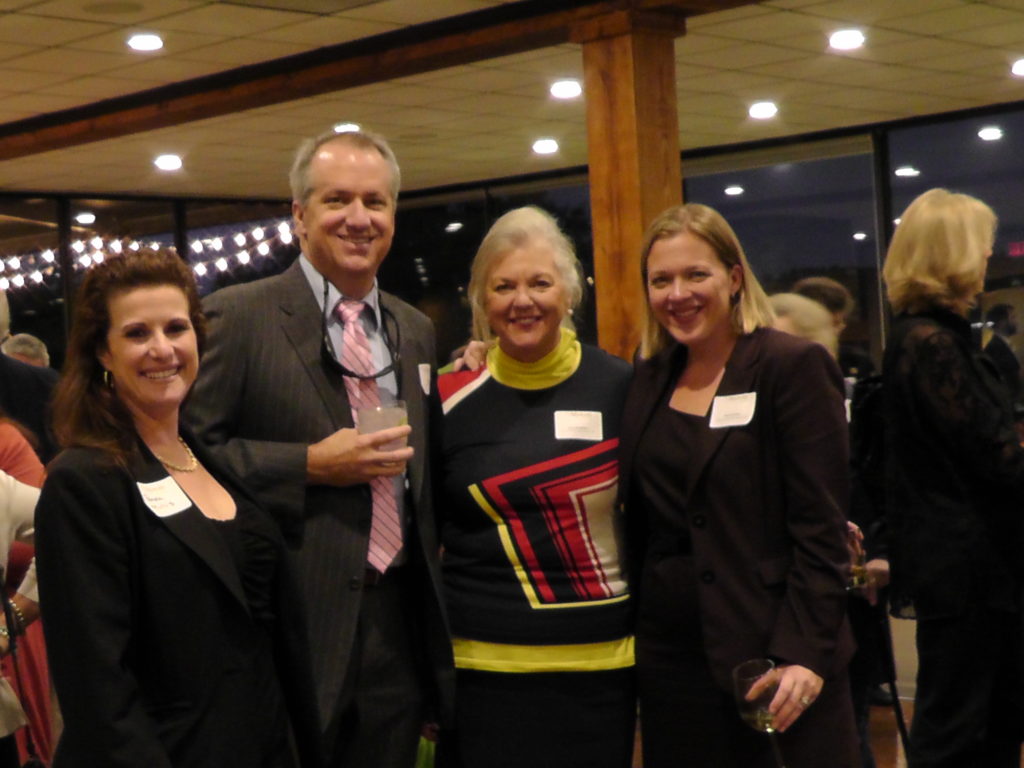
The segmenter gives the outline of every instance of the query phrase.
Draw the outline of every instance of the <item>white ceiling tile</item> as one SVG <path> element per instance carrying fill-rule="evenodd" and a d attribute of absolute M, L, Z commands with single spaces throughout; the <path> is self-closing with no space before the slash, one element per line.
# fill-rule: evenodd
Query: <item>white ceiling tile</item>
<path fill-rule="evenodd" d="M 886 26 L 920 35 L 932 35 L 955 34 L 964 30 L 1003 24 L 1020 23 L 1024 18 L 1024 9 L 1015 11 L 987 6 L 983 3 L 966 3 L 956 6 L 914 15 L 886 20 Z"/>
<path fill-rule="evenodd" d="M 171 57 L 193 49 L 222 42 L 228 39 L 226 36 L 174 30 L 160 31 L 164 45 L 160 50 L 149 52 L 140 52 L 132 50 L 127 44 L 128 39 L 139 30 L 135 27 L 124 27 L 118 29 L 72 42 L 66 46 L 71 49 L 124 54 L 131 57 L 132 61 L 142 62 L 151 60 Z"/>
<path fill-rule="evenodd" d="M 6 62 L 0 69 L 0 80 L 8 90 L 16 92 L 30 92 L 42 89 L 52 85 L 64 82 L 75 76 L 69 71 L 57 72 L 28 72 L 14 69 Z"/>
<path fill-rule="evenodd" d="M 190 50 L 178 56 L 183 61 L 198 61 L 218 64 L 225 68 L 232 68 L 261 62 L 270 59 L 284 57 L 305 51 L 307 47 L 297 44 L 266 40 L 244 39 L 234 39 Z"/>
<path fill-rule="evenodd" d="M 378 35 L 399 28 L 398 24 L 337 17 L 323 17 L 303 21 L 254 34 L 253 37 L 257 39 L 303 44 L 310 48 L 335 45 L 366 37 Z"/>
<path fill-rule="evenodd" d="M 879 0 L 836 0 L 832 2 L 817 3 L 803 8 L 803 12 L 857 24 L 872 24 L 885 22 L 891 19 L 915 15 L 939 9 L 963 6 L 963 0 Z"/>
<path fill-rule="evenodd" d="M 213 3 L 163 17 L 158 25 L 160 29 L 172 30 L 229 36 L 247 35 L 252 36 L 271 30 L 309 20 L 308 14 L 238 6 L 219 3 Z"/>
<path fill-rule="evenodd" d="M 451 16 L 478 11 L 485 7 L 475 0 L 432 0 L 428 4 L 418 0 L 384 0 L 362 7 L 344 11 L 338 15 L 344 18 L 349 18 L 390 23 L 404 26 L 417 24 Z"/>
<path fill-rule="evenodd" d="M 978 27 L 952 32 L 945 36 L 951 39 L 983 46 L 1005 47 L 1021 49 L 1022 43 L 1024 43 L 1024 18 L 1021 21 L 985 27 Z"/>
<path fill-rule="evenodd" d="M 152 59 L 129 66 L 108 69 L 104 74 L 113 77 L 152 82 L 171 83 L 215 73 L 223 70 L 223 66 L 213 62 L 189 61 L 179 58 Z"/>
<path fill-rule="evenodd" d="M 134 0 L 130 3 L 107 3 L 85 2 L 81 0 L 51 0 L 31 5 L 31 13 L 39 15 L 98 22 L 124 24 L 136 24 L 160 18 L 169 14 L 206 4 L 209 0 Z M 114 12 L 102 11 L 105 8 L 113 8 Z"/>
<path fill-rule="evenodd" d="M 748 69 L 754 69 L 765 64 L 797 60 L 806 56 L 805 52 L 773 45 L 750 43 L 743 43 L 711 51 L 701 56 L 699 60 L 706 66 L 727 68 L 735 70 Z"/>
<path fill-rule="evenodd" d="M 41 50 L 40 46 L 24 44 L 9 43 L 0 44 L 0 63 L 7 62 L 37 51 Z"/>
<path fill-rule="evenodd" d="M 42 87 L 36 87 L 36 92 L 51 94 L 57 96 L 75 96 L 84 103 L 119 96 L 127 90 L 136 90 L 141 87 L 138 80 L 124 80 L 99 76 L 77 77 L 73 78 Z M 151 86 L 160 85 L 156 81 Z"/>
<path fill-rule="evenodd" d="M 24 43 L 28 41 L 44 46 L 53 46 L 113 30 L 115 25 L 62 19 L 18 13 L 4 15 L 0 27 L 0 43 Z"/>
<path fill-rule="evenodd" d="M 98 73 L 127 65 L 133 61 L 132 57 L 126 54 L 118 54 L 87 51 L 79 51 L 68 48 L 53 48 L 32 53 L 19 58 L 14 62 L 8 62 L 13 68 L 30 72 L 46 72 L 62 74 L 71 72 L 78 75 Z"/>

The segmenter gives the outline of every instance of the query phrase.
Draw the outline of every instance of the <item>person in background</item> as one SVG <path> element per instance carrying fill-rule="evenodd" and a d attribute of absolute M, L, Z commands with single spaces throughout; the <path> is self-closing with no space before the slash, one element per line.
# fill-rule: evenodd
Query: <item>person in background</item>
<path fill-rule="evenodd" d="M 206 299 L 211 343 L 186 415 L 202 440 L 247 482 L 277 519 L 296 558 L 306 602 L 322 726 L 330 765 L 348 768 L 407 768 L 415 758 L 424 719 L 448 720 L 454 672 L 442 605 L 438 537 L 431 496 L 427 414 L 436 356 L 433 326 L 425 315 L 377 286 L 376 274 L 392 243 L 400 178 L 395 155 L 381 136 L 359 132 L 337 134 L 332 130 L 300 145 L 291 173 L 294 225 L 303 255 L 281 275 L 216 292 Z M 355 430 L 358 404 L 371 397 L 405 400 L 409 424 L 368 435 Z M 409 448 L 383 449 L 390 441 L 408 437 Z"/>
<path fill-rule="evenodd" d="M 48 410 L 50 398 L 58 377 L 57 372 L 51 369 L 27 364 L 0 353 L 0 409 L 10 418 L 15 420 L 29 431 L 40 459 L 45 465 L 56 453 L 57 447 L 52 435 Z M 10 312 L 6 294 L 0 290 L 0 339 L 8 338 L 10 329 Z"/>
<path fill-rule="evenodd" d="M 933 188 L 916 198 L 902 214 L 887 253 L 882 275 L 895 316 L 887 343 L 883 367 L 885 406 L 886 511 L 891 538 L 891 605 L 895 614 L 914 616 L 919 664 L 908 760 L 910 768 L 1019 767 L 1021 758 L 1021 601 L 1024 578 L 1024 547 L 1021 536 L 1024 507 L 1024 452 L 1016 437 L 1011 402 L 991 363 L 975 346 L 967 315 L 981 292 L 995 237 L 996 215 L 984 202 L 966 195 Z"/>
<path fill-rule="evenodd" d="M 818 302 L 832 315 L 836 336 L 841 338 L 855 306 L 852 294 L 842 283 L 824 276 L 812 276 L 796 281 L 791 290 L 796 293 Z M 838 362 L 845 378 L 856 380 L 862 379 L 874 373 L 875 367 L 870 357 L 860 348 L 839 342 Z"/>
<path fill-rule="evenodd" d="M 769 296 L 769 303 L 773 311 L 775 319 L 773 325 L 775 329 L 818 343 L 825 347 L 835 359 L 838 354 L 838 335 L 835 328 L 833 316 L 818 302 L 796 293 L 780 293 Z"/>
<path fill-rule="evenodd" d="M 882 643 L 888 642 L 888 635 L 880 634 L 880 623 L 885 620 L 885 605 L 877 600 L 877 590 L 887 582 L 888 562 L 877 556 L 877 545 L 872 538 L 876 528 L 870 515 L 859 504 L 864 501 L 855 488 L 851 494 L 850 513 L 851 529 L 860 539 L 860 548 L 871 552 L 868 570 L 869 585 L 851 592 L 848 604 L 850 624 L 857 647 L 849 665 L 851 693 L 860 746 L 862 768 L 874 768 L 875 763 L 870 741 L 869 720 L 871 693 L 877 689 L 880 679 Z M 835 359 L 838 353 L 838 341 L 832 316 L 820 303 L 798 294 L 784 293 L 770 296 L 769 301 L 775 314 L 774 328 L 825 346 Z M 862 526 L 870 535 L 861 534 Z M 856 425 L 851 423 L 851 433 Z"/>
<path fill-rule="evenodd" d="M 1019 402 L 1021 392 L 1020 363 L 1009 340 L 1018 330 L 1016 313 L 1012 304 L 1000 303 L 991 307 L 985 314 L 985 319 L 991 328 L 992 335 L 985 347 L 984 351 L 997 367 L 1012 401 L 1015 405 Z"/>
<path fill-rule="evenodd" d="M 630 600 L 620 558 L 620 524 L 614 506 L 618 477 L 617 451 L 621 408 L 631 373 L 629 364 L 577 340 L 570 317 L 583 295 L 581 272 L 571 243 L 549 214 L 533 206 L 504 213 L 485 236 L 472 264 L 469 290 L 475 340 L 497 340 L 478 370 L 441 374 L 437 384 L 444 416 L 433 460 L 438 463 L 445 597 L 452 628 L 457 677 L 455 730 L 441 735 L 438 763 L 446 768 L 514 768 L 548 765 L 564 768 L 627 768 L 631 765 L 636 713 Z"/>
<path fill-rule="evenodd" d="M 6 573 L 9 549 L 16 540 L 32 541 L 34 511 L 39 494 L 38 489 L 21 482 L 0 469 L 0 568 Z M 26 720 L 19 696 L 12 684 L 12 669 L 6 668 L 0 687 L 0 768 L 17 768 L 22 765 L 14 733 Z M 7 625 L 6 621 L 0 621 L 0 654 L 7 654 L 12 634 L 23 634 L 26 626 L 21 623 L 21 614 L 12 608 L 12 616 L 18 626 L 12 627 Z M 22 601 L 30 600 L 34 606 L 38 604 L 38 595 L 35 568 L 29 568 L 16 592 Z M 7 599 L 5 593 L 0 599 Z"/>
<path fill-rule="evenodd" d="M 636 649 L 643 756 L 645 768 L 745 768 L 775 765 L 769 739 L 741 721 L 732 692 L 732 669 L 748 659 L 769 658 L 776 662 L 778 687 L 769 706 L 788 768 L 851 768 L 859 763 L 846 666 L 854 647 L 846 624 L 848 452 L 843 379 L 825 347 L 771 329 L 773 313 L 732 229 L 716 210 L 691 203 L 663 211 L 648 228 L 640 261 L 646 294 L 642 352 L 623 411 L 620 460 L 633 572 L 638 578 Z"/>
<path fill-rule="evenodd" d="M 36 516 L 37 573 L 47 622 L 47 651 L 65 723 L 53 767 L 156 768 L 316 768 L 321 765 L 318 722 L 300 599 L 291 579 L 280 532 L 252 495 L 179 424 L 179 410 L 196 377 L 205 329 L 191 268 L 173 253 L 145 251 L 110 257 L 87 271 L 76 298 L 64 372 L 54 403 L 56 431 L 65 449 L 49 467 Z"/>
<path fill-rule="evenodd" d="M 42 367 L 49 367 L 50 359 L 45 343 L 34 335 L 26 333 L 20 333 L 8 337 L 0 346 L 4 354 L 31 365 Z"/>
<path fill-rule="evenodd" d="M 37 756 L 48 764 L 53 753 L 53 707 L 50 678 L 39 611 L 33 548 L 31 541 L 35 500 L 33 495 L 32 509 L 27 522 L 16 515 L 8 520 L 9 528 L 0 546 L 6 557 L 4 580 L 13 618 L 18 667 L 16 675 L 13 656 L 5 655 L 2 662 L 3 674 L 14 687 L 27 718 L 32 745 Z M 45 477 L 44 469 L 20 425 L 9 419 L 0 410 L 0 470 L 16 480 L 37 489 L 42 485 Z M 22 729 L 10 739 L 18 741 L 19 767 L 29 756 L 28 741 Z M 10 645 L 7 637 L 0 637 L 0 653 L 5 654 Z M 12 629 L 0 614 L 0 622 L 10 635 Z M 0 745 L 0 755 L 5 753 L 6 747 Z M 8 765 L 0 757 L 0 766 Z M 25 512 L 15 505 L 14 510 Z"/>

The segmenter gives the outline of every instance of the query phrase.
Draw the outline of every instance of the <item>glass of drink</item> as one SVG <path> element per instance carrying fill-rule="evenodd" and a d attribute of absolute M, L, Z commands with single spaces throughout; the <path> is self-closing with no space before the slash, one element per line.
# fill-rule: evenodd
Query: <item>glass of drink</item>
<path fill-rule="evenodd" d="M 739 713 L 742 719 L 753 729 L 768 734 L 776 763 L 779 768 L 785 768 L 773 723 L 773 715 L 769 710 L 769 706 L 778 688 L 777 672 L 773 661 L 769 659 L 752 659 L 737 665 L 732 672 L 735 696 Z"/>
<path fill-rule="evenodd" d="M 852 527 L 848 530 L 848 539 L 847 544 L 851 559 L 850 573 L 846 589 L 860 589 L 868 585 L 868 572 L 866 566 L 866 555 L 863 545 L 863 536 L 858 528 Z"/>
<path fill-rule="evenodd" d="M 382 402 L 379 406 L 359 408 L 356 415 L 358 433 L 367 434 L 407 424 L 408 418 L 405 401 L 399 400 L 391 400 Z M 407 439 L 404 437 L 378 447 L 381 451 L 396 450 L 403 447 L 407 444 Z"/>

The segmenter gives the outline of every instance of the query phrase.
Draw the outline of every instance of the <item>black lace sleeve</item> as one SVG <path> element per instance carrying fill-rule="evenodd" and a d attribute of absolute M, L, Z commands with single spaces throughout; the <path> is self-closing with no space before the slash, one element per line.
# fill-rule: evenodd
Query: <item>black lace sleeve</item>
<path fill-rule="evenodd" d="M 951 453 L 966 476 L 980 483 L 993 484 L 1024 495 L 1024 451 L 1020 446 L 1009 408 L 998 388 L 998 383 L 988 376 L 983 365 L 954 334 L 931 325 L 923 325 L 912 330 L 907 337 L 908 354 L 902 356 L 899 374 L 901 379 L 909 384 L 909 392 L 934 430 L 936 439 L 940 440 Z"/>

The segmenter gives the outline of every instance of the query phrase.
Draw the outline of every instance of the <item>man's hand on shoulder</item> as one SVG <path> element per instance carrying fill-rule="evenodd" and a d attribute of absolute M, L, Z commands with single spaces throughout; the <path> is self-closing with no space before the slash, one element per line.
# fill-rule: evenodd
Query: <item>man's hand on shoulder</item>
<path fill-rule="evenodd" d="M 391 477 L 403 473 L 414 452 L 411 447 L 404 447 L 394 450 L 381 450 L 381 446 L 407 437 L 411 431 L 411 426 L 404 425 L 369 434 L 360 434 L 353 428 L 341 429 L 309 447 L 307 451 L 307 483 L 311 485 L 347 486 L 367 483 L 377 476 Z"/>

